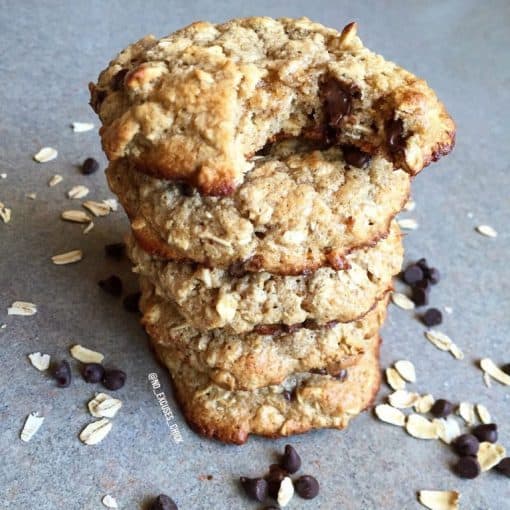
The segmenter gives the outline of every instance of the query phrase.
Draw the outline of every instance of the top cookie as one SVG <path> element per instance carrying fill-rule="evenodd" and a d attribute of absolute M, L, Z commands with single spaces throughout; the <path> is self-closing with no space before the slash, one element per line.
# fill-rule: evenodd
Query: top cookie
<path fill-rule="evenodd" d="M 202 194 L 221 195 L 230 194 L 253 165 L 251 157 L 268 143 L 277 139 L 300 136 L 318 140 L 326 145 L 345 144 L 354 145 L 370 154 L 379 153 L 410 173 L 415 174 L 432 161 L 452 150 L 456 126 L 426 82 L 366 49 L 356 34 L 356 23 L 348 24 L 341 33 L 305 19 L 255 17 L 234 20 L 220 25 L 198 22 L 159 40 L 149 35 L 121 52 L 100 75 L 97 84 L 90 84 L 91 104 L 103 123 L 100 132 L 104 149 L 110 161 L 128 157 L 139 170 L 167 179 L 183 181 L 198 187 Z"/>

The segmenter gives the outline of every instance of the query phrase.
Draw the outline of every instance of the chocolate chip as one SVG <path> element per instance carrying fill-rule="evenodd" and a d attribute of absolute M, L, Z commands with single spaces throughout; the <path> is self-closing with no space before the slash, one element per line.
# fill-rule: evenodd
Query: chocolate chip
<path fill-rule="evenodd" d="M 424 258 L 420 258 L 415 264 L 422 268 L 422 270 L 426 272 L 429 269 L 427 260 Z"/>
<path fill-rule="evenodd" d="M 432 415 L 438 418 L 442 418 L 446 417 L 452 413 L 454 409 L 454 405 L 447 400 L 443 399 L 437 399 L 434 403 L 430 411 Z"/>
<path fill-rule="evenodd" d="M 480 465 L 476 457 L 470 456 L 464 456 L 459 459 L 454 468 L 455 472 L 462 478 L 471 479 L 476 478 L 480 474 L 481 470 Z"/>
<path fill-rule="evenodd" d="M 280 466 L 284 469 L 289 473 L 292 474 L 298 471 L 301 466 L 301 461 L 300 457 L 295 449 L 290 445 L 285 445 L 284 453 L 280 461 Z"/>
<path fill-rule="evenodd" d="M 362 168 L 364 166 L 369 162 L 371 158 L 370 154 L 366 153 L 362 151 L 358 148 L 354 146 L 343 146 L 342 150 L 345 161 L 347 164 L 358 168 Z"/>
<path fill-rule="evenodd" d="M 388 146 L 390 152 L 395 153 L 400 151 L 404 148 L 405 144 L 405 140 L 403 138 L 403 124 L 402 120 L 398 119 L 394 120 L 388 121 L 386 125 L 386 138 Z"/>
<path fill-rule="evenodd" d="M 477 426 L 472 429 L 471 433 L 481 442 L 486 442 L 495 443 L 498 438 L 497 426 L 494 422 L 489 424 L 482 424 Z"/>
<path fill-rule="evenodd" d="M 507 364 L 501 367 L 501 370 L 507 374 L 510 375 L 510 363 L 508 364 Z"/>
<path fill-rule="evenodd" d="M 282 393 L 283 396 L 285 400 L 289 401 L 289 402 L 293 400 L 294 396 L 293 392 L 286 390 L 285 389 Z"/>
<path fill-rule="evenodd" d="M 282 480 L 289 475 L 288 474 L 287 471 L 282 468 L 277 464 L 273 464 L 269 466 L 269 473 L 265 476 L 268 486 L 268 494 L 272 499 L 277 499 L 278 494 Z"/>
<path fill-rule="evenodd" d="M 123 69 L 122 69 L 115 74 L 111 80 L 110 85 L 112 89 L 116 91 L 121 89 L 123 87 L 124 83 L 124 79 L 129 70 L 127 68 Z"/>
<path fill-rule="evenodd" d="M 176 504 L 168 495 L 161 494 L 156 497 L 154 501 L 150 504 L 149 510 L 179 510 Z"/>
<path fill-rule="evenodd" d="M 403 274 L 403 279 L 407 284 L 412 285 L 411 286 L 420 281 L 424 279 L 424 274 L 422 269 L 419 265 L 415 264 L 410 264 L 405 270 Z"/>
<path fill-rule="evenodd" d="M 502 459 L 495 467 L 496 470 L 505 475 L 509 477 L 510 477 L 510 457 L 505 457 L 507 458 Z"/>
<path fill-rule="evenodd" d="M 56 381 L 58 387 L 63 388 L 68 387 L 71 383 L 72 378 L 71 373 L 70 364 L 65 360 L 63 360 L 53 366 L 52 374 Z"/>
<path fill-rule="evenodd" d="M 89 158 L 85 159 L 81 167 L 81 173 L 85 175 L 89 175 L 95 173 L 98 169 L 99 171 L 99 165 L 98 161 L 93 158 Z"/>
<path fill-rule="evenodd" d="M 139 302 L 141 295 L 140 291 L 135 293 L 133 293 L 126 296 L 123 301 L 123 305 L 125 310 L 131 313 L 135 313 L 139 312 Z"/>
<path fill-rule="evenodd" d="M 326 120 L 328 125 L 334 128 L 338 128 L 343 117 L 351 112 L 351 96 L 344 88 L 346 87 L 339 81 L 332 77 L 328 77 L 320 86 L 320 91 L 324 104 Z"/>
<path fill-rule="evenodd" d="M 312 374 L 321 375 L 327 375 L 328 373 L 328 371 L 324 368 L 314 368 L 308 371 Z"/>
<path fill-rule="evenodd" d="M 412 294 L 411 298 L 417 307 L 424 306 L 428 305 L 428 294 L 426 290 L 419 287 L 414 287 L 412 290 Z"/>
<path fill-rule="evenodd" d="M 440 274 L 438 269 L 434 268 L 429 268 L 427 272 L 427 279 L 431 282 L 429 283 L 435 284 L 439 283 L 440 279 Z"/>
<path fill-rule="evenodd" d="M 123 387 L 125 383 L 126 379 L 126 375 L 123 371 L 116 369 L 105 370 L 103 378 L 102 383 L 107 389 L 114 391 L 119 389 Z"/>
<path fill-rule="evenodd" d="M 244 267 L 244 263 L 242 261 L 238 261 L 231 264 L 228 268 L 228 272 L 231 277 L 235 278 L 239 278 L 245 275 L 246 271 Z"/>
<path fill-rule="evenodd" d="M 425 290 L 427 292 L 429 292 L 431 287 L 431 285 L 430 281 L 426 278 L 424 278 L 424 279 L 417 282 L 412 286 Z"/>
<path fill-rule="evenodd" d="M 306 499 L 313 499 L 318 495 L 319 491 L 319 483 L 313 476 L 307 475 L 303 475 L 294 483 L 296 492 L 301 498 Z"/>
<path fill-rule="evenodd" d="M 112 275 L 104 280 L 100 280 L 98 283 L 101 289 L 115 297 L 119 297 L 122 293 L 122 289 L 123 287 L 122 282 L 119 277 L 115 275 Z"/>
<path fill-rule="evenodd" d="M 104 375 L 104 368 L 102 364 L 96 363 L 88 363 L 83 365 L 82 370 L 82 375 L 85 381 L 89 383 L 98 383 L 103 379 Z"/>
<path fill-rule="evenodd" d="M 105 254 L 108 256 L 116 259 L 119 260 L 123 258 L 125 254 L 125 248 L 126 248 L 124 243 L 118 242 L 120 243 L 114 243 L 106 245 L 105 246 Z"/>
<path fill-rule="evenodd" d="M 424 314 L 422 317 L 422 321 L 425 325 L 429 327 L 438 325 L 442 323 L 442 314 L 438 309 L 434 308 L 429 308 Z"/>
<path fill-rule="evenodd" d="M 194 192 L 194 188 L 190 185 L 186 183 L 175 183 L 176 187 L 181 195 L 188 197 L 189 197 L 193 196 Z"/>
<path fill-rule="evenodd" d="M 260 502 L 264 501 L 266 499 L 268 492 L 268 485 L 266 481 L 262 478 L 254 478 L 240 477 L 240 482 L 246 493 L 248 497 L 249 497 Z"/>
<path fill-rule="evenodd" d="M 477 454 L 479 447 L 479 442 L 476 436 L 469 434 L 462 434 L 453 441 L 452 445 L 455 451 L 460 455 L 464 456 L 469 455 L 473 456 Z"/>

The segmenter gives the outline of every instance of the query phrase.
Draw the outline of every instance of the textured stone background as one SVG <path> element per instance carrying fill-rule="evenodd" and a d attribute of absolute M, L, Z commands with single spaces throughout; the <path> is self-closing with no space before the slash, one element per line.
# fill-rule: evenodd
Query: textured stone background
<path fill-rule="evenodd" d="M 508 122 L 510 115 L 510 3 L 506 1 L 389 1 L 357 2 L 324 0 L 285 2 L 214 1 L 173 2 L 152 0 L 89 2 L 0 0 L 0 171 L 9 174 L 0 184 L 0 199 L 13 209 L 12 223 L 0 226 L 0 322 L 8 326 L 0 332 L 0 453 L 1 508 L 99 509 L 102 495 L 112 493 L 122 508 L 137 509 L 147 497 L 163 491 L 172 495 L 183 509 L 258 508 L 242 497 L 235 481 L 239 474 L 260 475 L 287 441 L 296 446 L 304 459 L 304 471 L 316 475 L 322 484 L 321 496 L 311 504 L 295 498 L 289 508 L 360 510 L 420 508 L 414 493 L 421 488 L 460 489 L 464 509 L 503 510 L 510 507 L 509 481 L 491 472 L 472 482 L 457 479 L 448 469 L 455 456 L 441 443 L 415 440 L 401 430 L 379 423 L 369 414 L 359 417 L 346 432 L 322 431 L 282 441 L 252 439 L 245 447 L 232 447 L 201 439 L 187 428 L 175 406 L 165 371 L 154 362 L 137 319 L 123 311 L 121 303 L 101 292 L 96 281 L 114 272 L 121 275 L 130 291 L 136 287 L 127 263 L 117 264 L 103 257 L 103 245 L 121 239 L 127 224 L 121 212 L 97 221 L 95 229 L 85 237 L 79 226 L 59 221 L 59 212 L 70 205 L 63 192 L 76 183 L 89 185 L 92 199 L 110 197 L 101 171 L 90 177 L 80 176 L 76 165 L 90 155 L 104 163 L 96 132 L 73 134 L 68 125 L 73 121 L 96 121 L 88 103 L 87 84 L 119 49 L 146 33 L 165 34 L 196 19 L 222 20 L 244 15 L 307 16 L 338 28 L 355 19 L 365 44 L 429 80 L 458 122 L 458 146 L 451 156 L 426 170 L 415 182 L 416 211 L 405 216 L 417 218 L 421 227 L 406 237 L 408 261 L 425 255 L 444 275 L 431 297 L 434 305 L 454 308 L 442 327 L 464 350 L 467 358 L 461 363 L 426 343 L 420 323 L 408 312 L 392 307 L 384 331 L 383 364 L 402 358 L 414 360 L 418 373 L 417 391 L 486 404 L 499 424 L 502 441 L 510 447 L 510 390 L 497 384 L 487 390 L 475 361 L 486 355 L 499 362 L 509 362 L 508 337 L 510 326 L 510 293 L 508 263 L 510 248 L 510 146 Z M 76 437 L 89 418 L 84 406 L 95 390 L 77 377 L 70 389 L 61 390 L 30 366 L 25 355 L 37 350 L 62 358 L 73 341 L 104 351 L 107 361 L 128 371 L 128 384 L 118 393 L 125 403 L 108 438 L 98 447 L 84 447 Z M 148 385 L 147 374 L 158 372 L 184 438 L 182 444 L 173 443 Z M 47 417 L 43 427 L 29 445 L 17 439 L 26 414 L 37 409 Z M 79 264 L 58 268 L 48 260 L 52 254 L 82 247 L 86 258 Z M 28 318 L 7 316 L 7 306 L 18 298 L 39 304 L 39 314 Z M 60 158 L 43 166 L 32 161 L 31 156 L 44 145 L 57 147 Z M 488 222 L 501 233 L 497 239 L 484 238 L 474 232 L 475 225 Z M 51 190 L 46 181 L 57 171 L 65 181 Z M 37 192 L 37 200 L 25 199 L 26 192 Z"/>

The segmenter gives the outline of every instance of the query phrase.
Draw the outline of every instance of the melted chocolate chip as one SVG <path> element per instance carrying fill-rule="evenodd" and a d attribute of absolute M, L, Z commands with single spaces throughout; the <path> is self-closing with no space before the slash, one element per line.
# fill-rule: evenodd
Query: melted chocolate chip
<path fill-rule="evenodd" d="M 344 158 L 346 163 L 357 168 L 361 168 L 367 164 L 370 160 L 371 156 L 367 153 L 362 151 L 358 148 L 354 146 L 343 146 L 342 149 Z"/>
<path fill-rule="evenodd" d="M 127 67 L 126 69 L 122 69 L 115 74 L 111 80 L 110 85 L 112 89 L 116 91 L 121 89 L 123 87 L 124 83 L 124 79 L 128 72 L 128 71 Z"/>
<path fill-rule="evenodd" d="M 180 194 L 184 196 L 189 197 L 193 196 L 194 192 L 194 188 L 190 185 L 186 183 L 177 182 L 179 183 L 175 183 L 176 188 L 179 192 Z"/>
<path fill-rule="evenodd" d="M 400 151 L 404 148 L 405 144 L 405 140 L 403 138 L 403 124 L 401 119 L 397 119 L 388 121 L 386 125 L 386 136 L 388 147 L 391 153 L 396 153 Z"/>
<path fill-rule="evenodd" d="M 338 128 L 344 116 L 349 114 L 352 108 L 351 97 L 344 84 L 333 77 L 329 77 L 320 85 L 320 91 L 324 104 L 326 120 L 328 125 L 333 128 Z"/>

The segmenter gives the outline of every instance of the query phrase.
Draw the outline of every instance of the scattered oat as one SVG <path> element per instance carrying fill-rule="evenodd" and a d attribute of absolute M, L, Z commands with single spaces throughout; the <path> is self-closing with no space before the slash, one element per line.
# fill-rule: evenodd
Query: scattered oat
<path fill-rule="evenodd" d="M 94 223 L 91 221 L 90 221 L 87 226 L 83 229 L 83 234 L 88 234 L 94 227 Z"/>
<path fill-rule="evenodd" d="M 1 201 L 0 204 L 0 219 L 6 224 L 10 222 L 11 218 L 12 211 L 11 209 L 7 207 Z"/>
<path fill-rule="evenodd" d="M 486 387 L 491 388 L 492 386 L 491 378 L 489 374 L 486 372 L 484 372 L 483 375 L 483 380 Z"/>
<path fill-rule="evenodd" d="M 460 494 L 455 491 L 422 490 L 418 492 L 418 499 L 421 504 L 431 510 L 458 510 L 459 506 Z"/>
<path fill-rule="evenodd" d="M 112 427 L 112 423 L 108 419 L 104 418 L 91 423 L 85 427 L 79 435 L 79 439 L 84 443 L 88 445 L 93 445 L 97 444 L 103 440 L 107 436 L 110 431 Z"/>
<path fill-rule="evenodd" d="M 90 200 L 83 203 L 83 207 L 90 211 L 94 216 L 99 217 L 108 215 L 111 211 L 110 206 L 102 202 L 92 201 Z"/>
<path fill-rule="evenodd" d="M 448 336 L 441 332 L 436 330 L 429 330 L 425 331 L 425 335 L 428 340 L 435 346 L 439 349 L 445 351 L 449 351 L 452 343 L 452 341 Z"/>
<path fill-rule="evenodd" d="M 87 348 L 79 344 L 75 344 L 70 349 L 70 353 L 73 358 L 83 363 L 103 363 L 104 355 L 100 353 Z"/>
<path fill-rule="evenodd" d="M 29 192 L 31 193 L 26 193 L 25 197 L 29 199 L 34 200 L 37 198 L 37 193 L 33 192 Z"/>
<path fill-rule="evenodd" d="M 479 448 L 477 455 L 477 459 L 480 465 L 482 472 L 487 471 L 498 464 L 506 455 L 506 449 L 502 445 L 495 443 L 485 442 L 481 442 Z"/>
<path fill-rule="evenodd" d="M 8 315 L 31 316 L 37 313 L 37 306 L 33 303 L 22 301 L 14 301 L 8 309 Z"/>
<path fill-rule="evenodd" d="M 78 262 L 83 259 L 83 254 L 81 250 L 73 250 L 68 252 L 60 254 L 55 255 L 51 257 L 52 262 L 56 265 L 64 265 Z"/>
<path fill-rule="evenodd" d="M 457 411 L 460 417 L 465 421 L 467 425 L 472 425 L 476 422 L 475 409 L 474 405 L 468 402 L 461 402 Z"/>
<path fill-rule="evenodd" d="M 228 247 L 232 246 L 230 242 L 218 237 L 208 233 L 205 233 L 200 236 L 203 239 L 210 240 L 227 247 Z"/>
<path fill-rule="evenodd" d="M 406 203 L 403 208 L 404 210 L 409 212 L 413 211 L 416 207 L 416 202 L 412 199 L 410 198 Z"/>
<path fill-rule="evenodd" d="M 433 423 L 437 423 L 439 439 L 443 441 L 444 443 L 449 444 L 461 434 L 460 426 L 457 420 L 451 415 L 446 418 L 432 419 Z"/>
<path fill-rule="evenodd" d="M 88 402 L 88 409 L 92 416 L 100 418 L 113 418 L 122 406 L 122 401 L 114 398 L 104 393 L 98 393 L 93 399 Z"/>
<path fill-rule="evenodd" d="M 118 209 L 118 201 L 114 198 L 111 198 L 103 200 L 103 203 L 109 207 L 112 212 L 116 212 Z"/>
<path fill-rule="evenodd" d="M 61 218 L 67 221 L 79 223 L 87 223 L 91 222 L 91 218 L 86 212 L 79 210 L 66 210 L 61 213 Z"/>
<path fill-rule="evenodd" d="M 38 415 L 38 413 L 33 412 L 27 416 L 25 423 L 20 435 L 21 440 L 25 442 L 29 442 L 41 426 L 44 420 L 44 417 Z"/>
<path fill-rule="evenodd" d="M 476 231 L 480 234 L 487 237 L 493 238 L 497 237 L 498 234 L 496 230 L 492 227 L 488 225 L 480 225 L 476 227 Z"/>
<path fill-rule="evenodd" d="M 404 294 L 402 293 L 396 292 L 392 292 L 391 297 L 393 303 L 400 308 L 404 309 L 405 310 L 411 310 L 415 308 L 415 305 L 413 301 Z"/>
<path fill-rule="evenodd" d="M 83 185 L 77 185 L 73 187 L 72 187 L 67 193 L 68 198 L 73 199 L 79 199 L 83 198 L 89 194 L 89 188 Z"/>
<path fill-rule="evenodd" d="M 412 407 L 416 404 L 420 397 L 419 393 L 413 393 L 406 390 L 397 390 L 388 396 L 389 404 L 394 407 L 399 409 L 403 409 Z"/>
<path fill-rule="evenodd" d="M 402 427 L 405 425 L 406 417 L 404 413 L 398 409 L 387 404 L 380 404 L 375 407 L 375 413 L 378 418 L 382 421 L 389 424 Z"/>
<path fill-rule="evenodd" d="M 73 131 L 76 133 L 86 132 L 91 130 L 95 128 L 93 123 L 83 122 L 72 122 L 71 126 Z"/>
<path fill-rule="evenodd" d="M 464 354 L 462 350 L 454 343 L 453 342 L 450 346 L 450 352 L 454 357 L 455 359 L 459 360 L 463 360 L 464 358 Z"/>
<path fill-rule="evenodd" d="M 481 359 L 480 365 L 481 369 L 492 378 L 505 385 L 510 385 L 510 376 L 500 369 L 492 360 L 488 358 Z"/>
<path fill-rule="evenodd" d="M 486 406 L 482 404 L 476 404 L 475 408 L 478 415 L 482 424 L 488 424 L 492 422 L 490 413 L 489 412 Z"/>
<path fill-rule="evenodd" d="M 396 369 L 392 367 L 388 367 L 385 372 L 388 385 L 394 390 L 404 390 L 406 384 L 404 379 L 400 375 Z"/>
<path fill-rule="evenodd" d="M 48 369 L 50 364 L 50 355 L 46 354 L 43 354 L 39 352 L 35 352 L 28 355 L 30 361 L 33 366 L 40 371 L 44 371 Z"/>
<path fill-rule="evenodd" d="M 40 163 L 45 163 L 53 160 L 57 158 L 58 154 L 57 150 L 51 147 L 43 147 L 38 153 L 33 156 L 34 160 Z"/>
<path fill-rule="evenodd" d="M 416 382 L 416 372 L 413 363 L 407 360 L 398 360 L 394 365 L 400 376 L 407 381 L 412 383 Z"/>
<path fill-rule="evenodd" d="M 405 427 L 407 432 L 412 436 L 416 438 L 423 439 L 435 439 L 439 438 L 439 428 L 437 424 L 418 414 L 412 414 L 407 417 L 406 425 Z"/>
<path fill-rule="evenodd" d="M 470 212 L 467 212 L 466 216 L 471 219 L 475 216 L 474 215 L 473 213 L 469 211 Z"/>
<path fill-rule="evenodd" d="M 51 187 L 53 187 L 62 182 L 63 178 L 61 175 L 57 174 L 56 174 L 52 176 L 48 182 L 48 186 Z"/>
<path fill-rule="evenodd" d="M 414 406 L 416 412 L 423 414 L 428 413 L 432 407 L 435 401 L 434 397 L 430 394 L 427 394 L 420 397 Z"/>
<path fill-rule="evenodd" d="M 117 503 L 115 498 L 110 495 L 106 495 L 102 498 L 102 502 L 104 506 L 108 508 L 117 509 L 118 507 Z"/>
<path fill-rule="evenodd" d="M 416 220 L 411 218 L 406 218 L 408 219 L 399 219 L 397 222 L 401 229 L 406 230 L 416 230 L 419 226 Z"/>
<path fill-rule="evenodd" d="M 289 503 L 292 498 L 294 494 L 294 486 L 291 478 L 287 476 L 281 481 L 277 496 L 277 502 L 280 507 L 285 507 Z"/>

